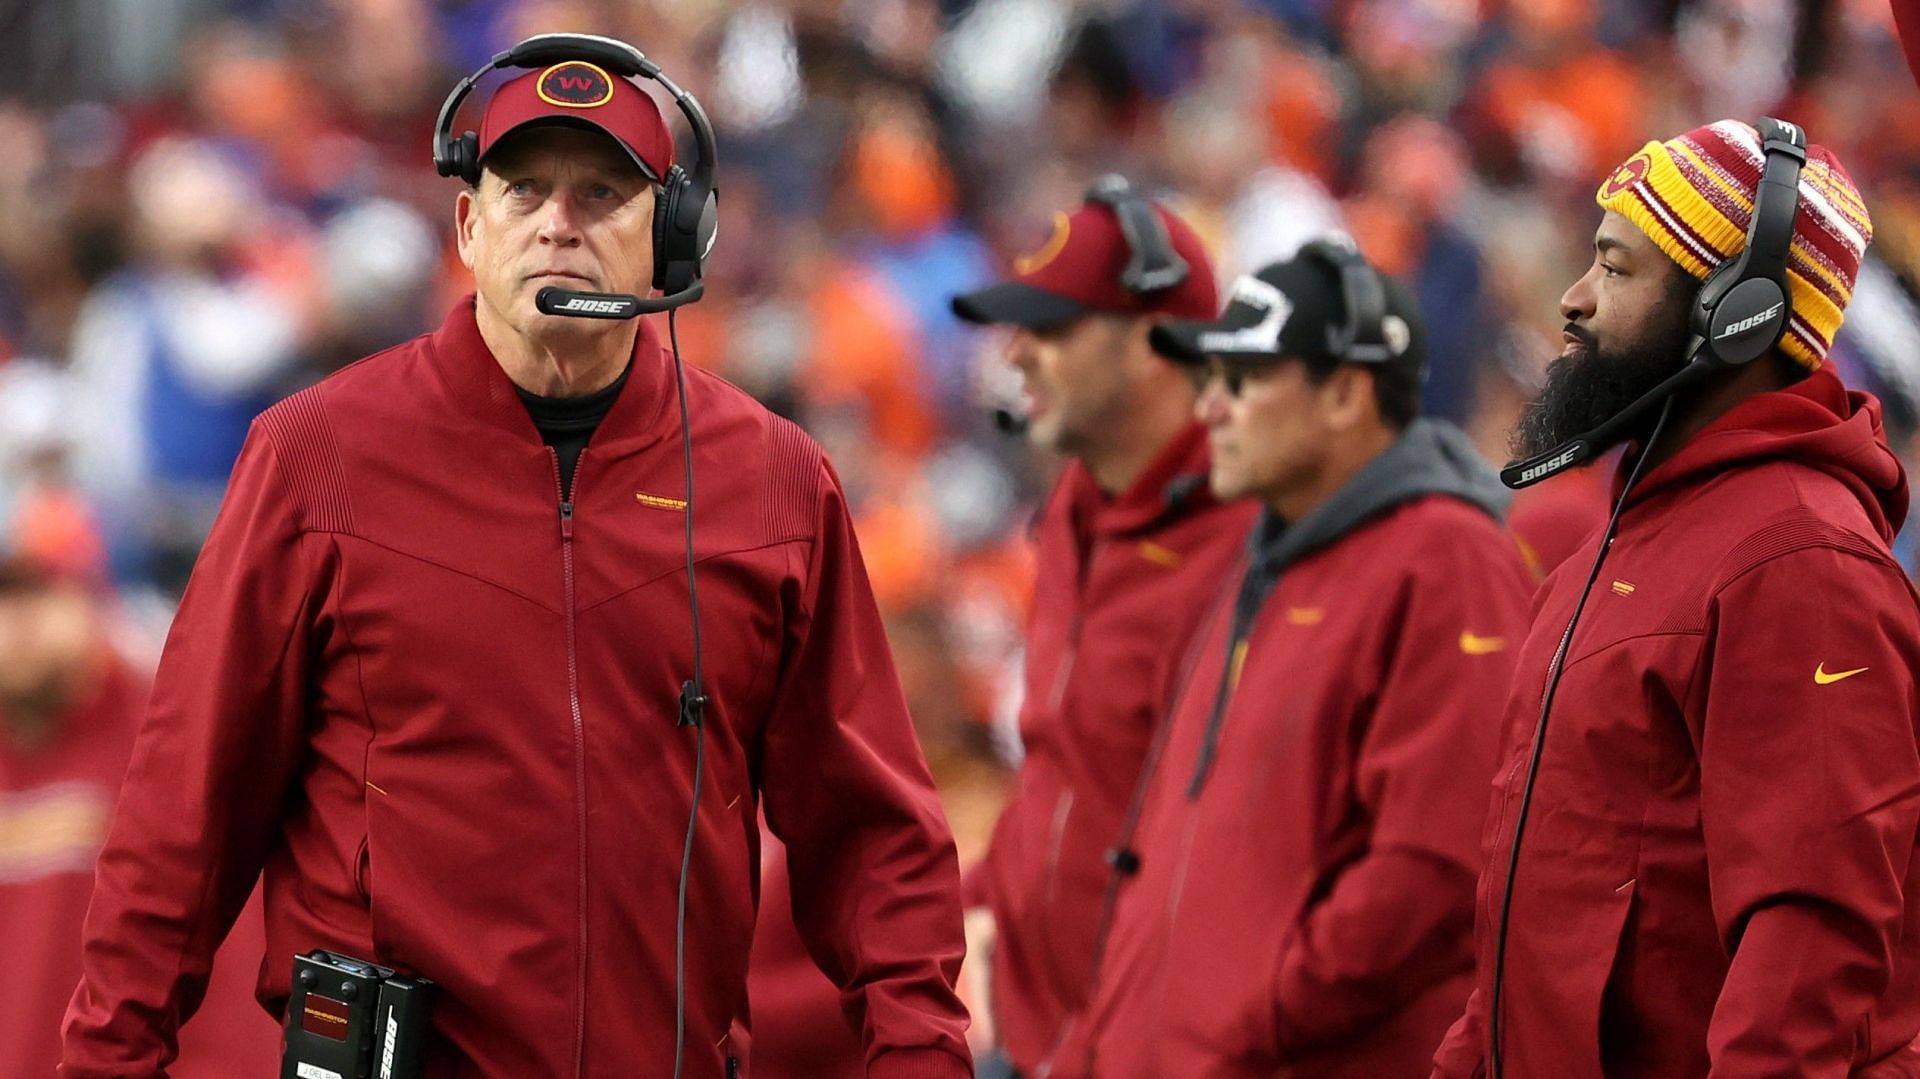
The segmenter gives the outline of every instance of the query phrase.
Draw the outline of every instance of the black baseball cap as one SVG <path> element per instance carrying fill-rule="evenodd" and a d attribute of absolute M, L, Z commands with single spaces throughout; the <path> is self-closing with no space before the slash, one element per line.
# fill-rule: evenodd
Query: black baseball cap
<path fill-rule="evenodd" d="M 1198 365 L 1215 356 L 1241 363 L 1298 358 L 1322 358 L 1385 365 L 1419 374 L 1426 363 L 1425 333 L 1413 295 L 1396 280 L 1365 268 L 1382 287 L 1384 312 L 1377 328 L 1360 327 L 1354 347 L 1341 348 L 1343 333 L 1348 330 L 1347 300 L 1341 263 L 1310 248 L 1289 260 L 1276 263 L 1234 281 L 1226 309 L 1214 320 L 1171 320 L 1152 327 L 1148 340 L 1155 351 L 1176 363 Z"/>

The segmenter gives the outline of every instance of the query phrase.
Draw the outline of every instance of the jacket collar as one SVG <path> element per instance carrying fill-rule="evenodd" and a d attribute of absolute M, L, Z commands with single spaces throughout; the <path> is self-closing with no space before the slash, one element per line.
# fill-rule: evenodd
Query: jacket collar
<path fill-rule="evenodd" d="M 1907 514 L 1908 490 L 1904 469 L 1886 441 L 1880 403 L 1869 394 L 1849 390 L 1829 363 L 1802 380 L 1779 390 L 1754 394 L 1733 406 L 1644 476 L 1627 498 L 1627 512 L 1695 487 L 1729 471 L 1772 461 L 1789 461 L 1824 472 L 1847 487 L 1884 539 L 1890 540 Z M 1616 466 L 1611 485 L 1611 497 L 1617 502 L 1640 448 L 1632 445 Z"/>
<path fill-rule="evenodd" d="M 536 446 L 542 440 L 514 386 L 486 344 L 477 327 L 474 295 L 470 293 L 454 304 L 441 326 L 427 337 L 432 364 L 456 407 L 471 417 L 502 428 Z M 628 381 L 593 437 L 596 448 L 614 443 L 632 443 L 614 448 L 635 449 L 657 440 L 667 428 L 664 420 L 678 415 L 667 410 L 677 394 L 670 357 L 660 346 L 659 337 L 650 320 L 642 317 L 636 338 Z"/>
<path fill-rule="evenodd" d="M 1168 517 L 1186 515 L 1216 504 L 1207 482 L 1210 461 L 1204 427 L 1195 422 L 1182 430 L 1161 451 L 1129 488 L 1109 500 L 1100 490 L 1084 464 L 1076 460 L 1068 464 L 1064 477 L 1072 502 L 1076 529 L 1086 534 L 1111 535 L 1143 530 Z"/>
<path fill-rule="evenodd" d="M 1503 521 L 1512 496 L 1461 430 L 1446 421 L 1418 418 L 1392 444 L 1366 464 L 1324 502 L 1296 522 L 1287 522 L 1265 509 L 1248 542 L 1256 567 L 1248 577 L 1277 574 L 1279 570 L 1311 553 L 1334 544 L 1359 527 L 1406 502 L 1433 496 L 1450 497 L 1478 509 L 1496 521 Z"/>

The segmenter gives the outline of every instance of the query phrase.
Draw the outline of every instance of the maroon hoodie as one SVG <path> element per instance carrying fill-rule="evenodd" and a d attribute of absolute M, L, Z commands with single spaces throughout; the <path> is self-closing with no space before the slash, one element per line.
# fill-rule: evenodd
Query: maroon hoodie
<path fill-rule="evenodd" d="M 97 877 L 81 981 L 67 1019 L 65 1076 L 146 1078 L 168 1066 L 176 1024 L 193 1014 L 212 954 L 263 865 L 269 945 L 260 996 L 283 1003 L 293 953 L 323 946 L 427 976 L 440 985 L 430 1077 L 667 1076 L 675 1053 L 675 895 L 694 776 L 695 738 L 677 723 L 676 691 L 693 668 L 685 568 L 682 451 L 671 361 L 643 322 L 629 380 L 580 459 L 569 504 L 560 502 L 557 461 L 478 333 L 469 299 L 434 333 L 366 360 L 268 410 L 256 421 L 174 625 Z M 954 849 L 914 738 L 836 479 L 815 443 L 720 380 L 688 366 L 707 711 L 704 774 L 687 907 L 686 1076 L 727 1076 L 731 1026 L 747 1017 L 745 973 L 755 914 L 759 807 L 793 854 L 795 921 L 865 1029 L 870 1076 L 966 1077 L 965 1014 L 951 987 L 963 951 Z"/>
<path fill-rule="evenodd" d="M 1916 1076 L 1920 1067 L 1920 862 L 1913 857 L 1920 828 L 1920 690 L 1920 612 L 1888 545 L 1906 510 L 1907 482 L 1883 435 L 1878 404 L 1823 369 L 1791 388 L 1747 398 L 1655 468 L 1637 486 L 1571 643 L 1552 709 L 1514 881 L 1502 996 L 1503 1074 L 1510 1079 Z M 1551 662 L 1590 568 L 1592 550 L 1570 558 L 1542 588 L 1532 629 L 1519 655 L 1479 894 L 1477 990 L 1437 1056 L 1437 1075 L 1461 1078 L 1485 1074 L 1496 935 L 1518 805 Z"/>
<path fill-rule="evenodd" d="M 1066 1016 L 1083 1004 L 1091 978 L 1109 876 L 1105 855 L 1115 843 L 1144 757 L 1169 704 L 1188 641 L 1213 596 L 1226 588 L 1256 511 L 1250 502 L 1222 506 L 1208 493 L 1206 431 L 1195 423 L 1174 439 L 1127 491 L 1109 499 L 1079 462 L 1070 463 L 1036 524 L 1036 579 L 1027 634 L 1021 732 L 1026 753 L 1012 798 L 998 821 L 987 857 L 968 877 L 968 902 L 991 907 L 999 930 L 992 962 L 993 1006 L 1002 1043 L 1014 1064 L 1031 1075 L 1053 1049 Z"/>
<path fill-rule="evenodd" d="M 1238 592 L 1213 605 L 1162 747 L 1149 767 L 1145 808 L 1132 843 L 1139 870 L 1123 887 L 1090 1000 L 1044 1073 L 1058 1079 L 1330 1079 L 1402 1079 L 1424 1073 L 1434 1045 L 1469 993 L 1473 888 L 1486 785 L 1495 763 L 1500 708 L 1531 582 L 1516 544 L 1497 519 L 1507 495 L 1462 435 L 1438 423 L 1419 421 L 1316 510 L 1289 524 L 1268 513 L 1257 526 Z"/>

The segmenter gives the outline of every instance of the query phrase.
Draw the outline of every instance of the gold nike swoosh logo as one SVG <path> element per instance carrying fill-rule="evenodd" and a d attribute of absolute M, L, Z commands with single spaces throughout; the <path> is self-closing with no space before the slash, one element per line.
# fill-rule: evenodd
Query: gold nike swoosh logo
<path fill-rule="evenodd" d="M 1828 685 L 1867 671 L 1870 668 L 1864 667 L 1844 671 L 1829 673 L 1824 671 L 1824 661 L 1815 668 L 1814 681 L 1819 685 Z"/>
<path fill-rule="evenodd" d="M 1179 553 L 1169 548 L 1151 541 L 1142 541 L 1138 548 L 1139 553 L 1144 559 L 1167 568 L 1177 568 L 1183 561 Z"/>
<path fill-rule="evenodd" d="M 1506 642 L 1504 637 L 1481 637 L 1469 631 L 1463 631 L 1459 639 L 1460 650 L 1466 655 L 1483 655 L 1497 653 L 1505 649 Z"/>

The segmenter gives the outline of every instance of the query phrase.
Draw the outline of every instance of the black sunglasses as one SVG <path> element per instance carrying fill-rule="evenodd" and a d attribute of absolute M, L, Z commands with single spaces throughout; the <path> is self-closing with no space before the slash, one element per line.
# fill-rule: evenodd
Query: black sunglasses
<path fill-rule="evenodd" d="M 1197 393 L 1204 393 L 1217 378 L 1230 398 L 1239 399 L 1247 382 L 1270 370 L 1272 365 L 1268 363 L 1245 364 L 1228 361 L 1216 356 L 1211 356 L 1203 363 L 1187 367 L 1188 376 Z"/>

